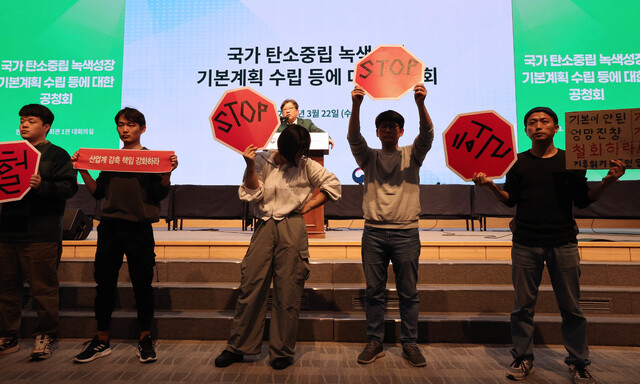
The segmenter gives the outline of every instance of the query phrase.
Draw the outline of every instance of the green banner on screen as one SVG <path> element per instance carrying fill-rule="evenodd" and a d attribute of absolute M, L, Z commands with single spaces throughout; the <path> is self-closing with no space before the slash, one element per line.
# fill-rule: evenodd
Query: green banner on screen
<path fill-rule="evenodd" d="M 89 0 L 69 1 L 38 0 L 6 3 L 0 16 L 3 32 L 1 37 L 0 70 L 0 141 L 20 140 L 18 111 L 25 104 L 38 103 L 49 107 L 56 117 L 47 138 L 55 144 L 63 147 L 71 154 L 80 147 L 101 148 L 118 148 L 119 140 L 113 119 L 121 105 L 125 0 L 102 1 Z"/>
<path fill-rule="evenodd" d="M 568 0 L 513 0 L 513 11 L 515 72 L 518 138 L 518 150 L 523 151 L 531 148 L 531 141 L 524 133 L 523 118 L 527 111 L 536 106 L 548 106 L 557 113 L 561 130 L 554 138 L 554 145 L 565 149 L 564 112 L 595 110 L 634 108 L 640 107 L 640 24 L 637 19 L 640 9 L 640 2 L 633 0 L 606 2 L 595 0 L 572 1 Z M 606 170 L 588 172 L 589 179 L 599 180 L 606 174 Z M 640 179 L 640 171 L 628 170 L 623 179 Z"/>

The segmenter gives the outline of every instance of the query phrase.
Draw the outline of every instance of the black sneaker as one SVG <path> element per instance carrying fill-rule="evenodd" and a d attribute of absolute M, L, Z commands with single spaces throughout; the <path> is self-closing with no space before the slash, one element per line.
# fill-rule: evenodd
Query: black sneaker
<path fill-rule="evenodd" d="M 243 354 L 235 353 L 225 350 L 215 359 L 215 367 L 226 367 L 234 363 L 243 361 Z"/>
<path fill-rule="evenodd" d="M 572 383 L 577 384 L 595 384 L 595 381 L 587 370 L 585 366 L 580 367 L 573 365 L 569 365 Z"/>
<path fill-rule="evenodd" d="M 270 364 L 274 370 L 281 370 L 285 369 L 291 365 L 293 363 L 287 358 L 281 357 L 273 360 Z"/>
<path fill-rule="evenodd" d="M 110 355 L 111 353 L 110 345 L 109 341 L 100 341 L 96 335 L 92 340 L 84 343 L 84 348 L 81 353 L 75 356 L 74 362 L 79 363 L 85 363 L 90 362 L 98 358 Z"/>
<path fill-rule="evenodd" d="M 518 358 L 513 361 L 509 367 L 506 374 L 506 378 L 513 380 L 521 380 L 528 376 L 534 372 L 533 361 L 529 359 L 522 359 Z"/>
<path fill-rule="evenodd" d="M 385 356 L 385 354 L 382 343 L 375 341 L 370 341 L 365 347 L 358 357 L 357 362 L 361 364 L 368 364 L 374 362 L 378 358 Z"/>
<path fill-rule="evenodd" d="M 43 334 L 36 336 L 34 348 L 30 356 L 30 361 L 38 361 L 48 359 L 51 355 L 53 351 L 54 347 L 54 339 L 48 335 Z"/>
<path fill-rule="evenodd" d="M 20 348 L 17 337 L 0 337 L 0 355 L 12 354 L 13 353 L 17 352 Z"/>
<path fill-rule="evenodd" d="M 407 345 L 402 347 L 403 349 L 403 357 L 412 365 L 416 367 L 422 367 L 426 366 L 426 361 L 418 347 L 415 345 Z"/>
<path fill-rule="evenodd" d="M 137 349 L 137 355 L 141 363 L 151 363 L 157 361 L 156 353 L 154 348 L 155 344 L 154 340 L 148 335 L 146 335 L 139 341 Z"/>

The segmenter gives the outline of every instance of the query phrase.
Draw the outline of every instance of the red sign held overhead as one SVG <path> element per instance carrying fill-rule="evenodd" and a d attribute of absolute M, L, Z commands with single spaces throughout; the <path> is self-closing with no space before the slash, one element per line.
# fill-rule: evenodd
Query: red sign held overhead
<path fill-rule="evenodd" d="M 452 122 L 443 133 L 443 137 L 445 148 L 446 163 L 448 167 L 465 181 L 471 181 L 474 173 L 483 172 L 490 178 L 502 178 L 517 159 L 515 140 L 512 125 L 495 111 L 483 111 L 457 115 Z"/>
<path fill-rule="evenodd" d="M 213 111 L 209 118 L 215 140 L 242 154 L 251 143 L 260 149 L 265 147 L 280 124 L 276 106 L 273 102 L 249 87 L 243 87 L 225 92 Z"/>
<path fill-rule="evenodd" d="M 380 45 L 375 49 L 360 60 L 356 65 L 354 83 L 364 88 L 371 98 L 375 100 L 382 99 L 399 99 L 406 93 L 413 89 L 416 84 L 423 82 L 424 76 L 424 64 L 403 46 L 399 45 Z"/>
<path fill-rule="evenodd" d="M 0 143 L 0 203 L 15 201 L 22 199 L 30 189 L 30 180 L 32 175 L 37 174 L 41 154 L 34 146 L 27 141 L 16 141 Z"/>

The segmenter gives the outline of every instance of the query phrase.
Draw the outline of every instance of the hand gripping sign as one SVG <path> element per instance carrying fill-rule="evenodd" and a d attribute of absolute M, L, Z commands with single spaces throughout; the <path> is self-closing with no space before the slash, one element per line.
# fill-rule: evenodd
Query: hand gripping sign
<path fill-rule="evenodd" d="M 0 143 L 0 203 L 15 201 L 22 199 L 30 189 L 30 180 L 32 175 L 37 174 L 41 155 L 39 151 L 31 144 L 26 140 Z"/>
<path fill-rule="evenodd" d="M 356 65 L 354 83 L 364 88 L 371 98 L 375 100 L 390 99 L 398 99 L 411 90 L 417 84 L 423 81 L 424 77 L 424 64 L 403 46 L 399 45 L 380 45 L 375 49 L 360 60 Z"/>
<path fill-rule="evenodd" d="M 495 111 L 483 111 L 457 115 L 452 122 L 443 133 L 443 137 L 445 148 L 446 163 L 448 167 L 465 181 L 471 181 L 474 173 L 483 172 L 490 178 L 502 178 L 515 162 L 517 158 L 514 133 L 512 125 Z"/>
<path fill-rule="evenodd" d="M 273 102 L 249 87 L 242 87 L 225 92 L 213 111 L 209 118 L 214 139 L 242 154 L 251 143 L 259 149 L 264 149 L 280 123 L 276 106 Z"/>
<path fill-rule="evenodd" d="M 149 173 L 163 173 L 170 172 L 172 168 L 170 157 L 175 153 L 171 151 L 138 150 L 122 149 L 94 149 L 82 148 L 78 150 L 78 158 L 73 167 L 77 169 L 122 172 Z"/>

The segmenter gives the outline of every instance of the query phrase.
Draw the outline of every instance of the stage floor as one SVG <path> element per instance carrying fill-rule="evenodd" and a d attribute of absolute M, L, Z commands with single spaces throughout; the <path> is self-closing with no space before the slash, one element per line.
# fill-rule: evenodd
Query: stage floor
<path fill-rule="evenodd" d="M 154 234 L 156 242 L 174 241 L 209 242 L 249 242 L 254 231 L 250 230 L 244 231 L 238 228 L 186 228 L 182 230 L 168 230 L 164 228 L 154 228 Z M 486 231 L 469 231 L 462 229 L 424 229 L 420 228 L 420 238 L 422 243 L 443 242 L 511 242 L 512 238 L 511 231 L 504 229 L 490 229 Z M 579 242 L 640 242 L 640 228 L 613 228 L 611 229 L 599 229 L 595 230 L 587 229 L 582 230 L 578 236 Z M 335 228 L 326 231 L 326 237 L 322 239 L 310 239 L 310 243 L 330 243 L 339 242 L 344 243 L 361 242 L 362 229 Z M 96 241 L 97 233 L 94 229 L 86 240 Z"/>
<path fill-rule="evenodd" d="M 356 358 L 365 344 L 326 342 L 297 342 L 295 364 L 283 371 L 274 371 L 268 364 L 267 347 L 266 342 L 260 355 L 247 358 L 247 362 L 234 364 L 226 368 L 216 368 L 212 362 L 225 346 L 225 341 L 180 341 L 160 340 L 157 345 L 158 361 L 153 364 L 139 364 L 134 344 L 130 341 L 112 341 L 113 354 L 83 365 L 72 363 L 73 356 L 81 351 L 83 339 L 63 339 L 50 359 L 36 363 L 28 362 L 28 355 L 32 347 L 32 340 L 22 340 L 20 352 L 0 357 L 0 382 L 19 384 L 42 382 L 57 384 L 82 382 L 95 384 L 140 382 L 151 383 L 368 383 L 508 383 L 504 373 L 511 360 L 508 345 L 419 344 L 427 362 L 427 367 L 414 369 L 401 356 L 400 345 L 385 344 L 386 356 L 369 365 L 356 364 Z M 597 383 L 618 384 L 635 383 L 640 375 L 640 347 L 591 347 L 591 362 L 590 371 Z M 536 346 L 535 373 L 525 380 L 530 384 L 569 383 L 568 368 L 562 361 L 566 353 L 562 346 Z"/>

